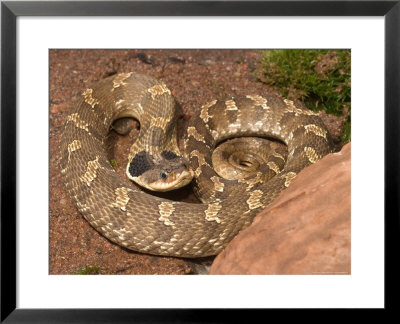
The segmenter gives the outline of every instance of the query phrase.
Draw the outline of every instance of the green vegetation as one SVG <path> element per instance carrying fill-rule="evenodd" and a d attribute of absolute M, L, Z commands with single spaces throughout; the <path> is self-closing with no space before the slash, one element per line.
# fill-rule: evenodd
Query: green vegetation
<path fill-rule="evenodd" d="M 118 162 L 116 160 L 112 159 L 110 162 L 111 166 L 115 168 L 116 167 L 118 166 Z"/>
<path fill-rule="evenodd" d="M 351 134 L 351 121 L 350 117 L 351 107 L 351 50 L 266 50 L 263 54 L 262 62 L 263 70 L 263 82 L 276 88 L 282 95 L 291 99 L 300 100 L 306 104 L 308 108 L 314 111 L 324 110 L 328 113 L 341 116 L 346 115 L 347 119 L 343 129 L 342 138 L 343 142 L 350 142 Z"/>
<path fill-rule="evenodd" d="M 94 275 L 99 274 L 100 268 L 98 266 L 94 265 L 95 266 L 85 266 L 85 267 L 80 269 L 75 272 L 76 275 Z"/>

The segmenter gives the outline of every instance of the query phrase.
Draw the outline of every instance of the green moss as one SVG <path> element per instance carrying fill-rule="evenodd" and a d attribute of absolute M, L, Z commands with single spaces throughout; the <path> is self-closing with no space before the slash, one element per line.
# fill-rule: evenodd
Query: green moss
<path fill-rule="evenodd" d="M 344 125 L 341 137 L 343 143 L 346 143 L 351 141 L 351 125 L 350 116 Z"/>
<path fill-rule="evenodd" d="M 324 110 L 328 113 L 340 116 L 344 115 L 348 116 L 342 135 L 342 139 L 350 142 L 351 126 L 350 120 L 351 104 L 351 50 L 267 50 L 263 52 L 262 64 L 263 68 L 263 77 L 262 81 L 276 88 L 282 95 L 291 99 L 295 99 L 300 100 L 306 104 L 308 108 L 314 111 Z"/>
<path fill-rule="evenodd" d="M 112 167 L 117 167 L 118 166 L 118 162 L 116 160 L 112 159 L 111 161 L 110 159 L 110 163 Z"/>
<path fill-rule="evenodd" d="M 94 275 L 99 274 L 100 268 L 98 266 L 94 265 L 95 266 L 85 266 L 85 267 L 80 269 L 75 272 L 76 275 Z"/>

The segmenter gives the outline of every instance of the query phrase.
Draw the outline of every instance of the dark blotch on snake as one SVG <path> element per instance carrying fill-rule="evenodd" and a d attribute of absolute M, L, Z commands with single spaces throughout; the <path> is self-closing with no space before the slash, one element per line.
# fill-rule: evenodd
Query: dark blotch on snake
<path fill-rule="evenodd" d="M 163 158 L 165 158 L 167 160 L 172 160 L 178 157 L 174 152 L 168 151 L 163 151 L 161 154 Z"/>
<path fill-rule="evenodd" d="M 151 169 L 154 165 L 152 161 L 151 155 L 144 151 L 141 151 L 133 158 L 129 166 L 129 172 L 132 177 L 137 177 L 141 175 L 145 172 Z"/>

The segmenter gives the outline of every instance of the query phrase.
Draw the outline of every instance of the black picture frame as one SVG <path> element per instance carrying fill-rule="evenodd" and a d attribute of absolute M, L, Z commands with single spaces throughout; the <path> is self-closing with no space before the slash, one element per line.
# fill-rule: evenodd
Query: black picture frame
<path fill-rule="evenodd" d="M 178 323 L 201 322 L 237 322 L 237 312 L 245 312 L 246 317 L 264 316 L 263 310 L 233 310 L 219 309 L 211 311 L 181 309 L 177 310 L 99 309 L 16 309 L 17 294 L 16 289 L 16 164 L 16 43 L 17 39 L 16 20 L 18 16 L 384 16 L 385 22 L 385 203 L 385 310 L 393 310 L 397 307 L 394 296 L 398 293 L 398 269 L 389 265 L 393 259 L 397 259 L 399 251 L 399 178 L 399 161 L 400 149 L 399 145 L 400 69 L 400 0 L 394 1 L 146 1 L 100 1 L 64 1 L 2 1 L 1 6 L 1 322 L 10 323 L 86 323 L 171 322 Z"/>

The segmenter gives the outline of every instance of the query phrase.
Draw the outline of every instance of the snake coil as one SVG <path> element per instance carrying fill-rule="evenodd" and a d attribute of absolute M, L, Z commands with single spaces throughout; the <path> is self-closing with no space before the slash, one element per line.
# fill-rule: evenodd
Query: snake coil
<path fill-rule="evenodd" d="M 181 158 L 176 139 L 176 120 L 178 116 L 175 101 L 166 85 L 160 81 L 148 76 L 129 72 L 116 75 L 100 81 L 95 86 L 84 91 L 75 107 L 67 117 L 60 143 L 61 159 L 60 163 L 67 190 L 85 219 L 97 230 L 113 242 L 129 249 L 149 254 L 185 257 L 197 257 L 218 254 L 237 233 L 251 223 L 254 216 L 271 203 L 290 183 L 302 169 L 332 151 L 331 138 L 323 123 L 316 114 L 287 100 L 271 96 L 251 95 L 219 101 L 215 100 L 204 105 L 190 121 L 187 131 L 185 156 Z M 148 168 L 149 160 L 187 159 L 194 176 L 195 192 L 204 203 L 198 204 L 172 201 L 154 196 L 144 192 L 117 175 L 106 156 L 105 139 L 113 122 L 122 117 L 133 117 L 139 120 L 141 126 L 139 137 L 130 150 L 129 161 L 134 161 L 131 176 L 136 177 Z M 211 153 L 218 143 L 232 137 L 241 136 L 267 137 L 281 140 L 287 147 L 287 160 L 281 171 L 277 166 L 283 157 L 275 152 L 268 163 L 268 171 L 276 175 L 267 182 L 263 171 L 247 178 L 234 180 L 223 179 L 214 171 Z M 140 154 L 148 157 L 143 159 Z"/>

